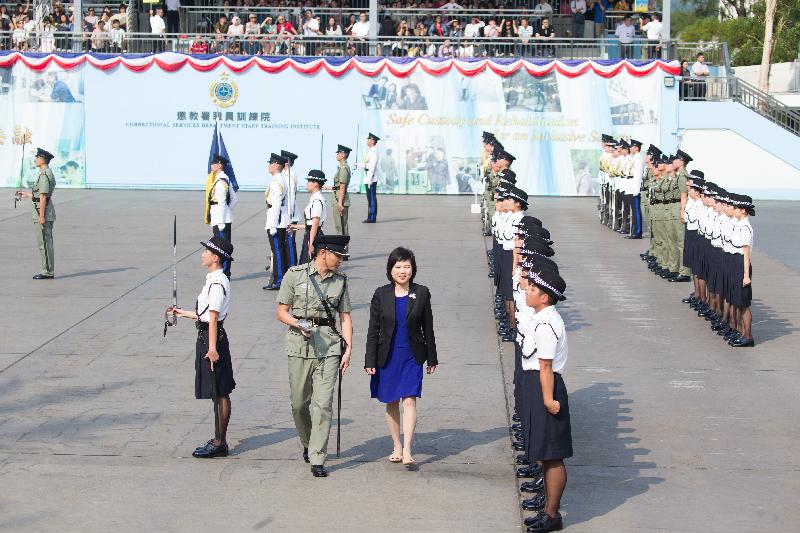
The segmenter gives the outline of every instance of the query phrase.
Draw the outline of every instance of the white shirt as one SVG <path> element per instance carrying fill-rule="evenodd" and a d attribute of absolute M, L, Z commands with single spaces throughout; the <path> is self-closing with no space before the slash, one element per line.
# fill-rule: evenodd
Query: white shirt
<path fill-rule="evenodd" d="M 466 24 L 464 28 L 464 37 L 469 38 L 474 38 L 480 36 L 480 29 L 485 26 L 485 22 L 480 21 L 476 24 L 470 23 Z"/>
<path fill-rule="evenodd" d="M 159 15 L 155 15 L 150 17 L 150 21 L 151 31 L 152 34 L 160 34 L 165 32 L 166 26 L 164 20 Z"/>
<path fill-rule="evenodd" d="M 711 243 L 713 247 L 722 248 L 722 225 L 727 216 L 721 213 L 715 213 L 714 222 L 710 226 Z"/>
<path fill-rule="evenodd" d="M 514 241 L 516 230 L 515 224 L 518 224 L 521 219 L 524 215 L 524 211 L 520 211 L 516 212 L 509 212 L 504 221 L 504 224 L 500 235 L 501 239 L 498 240 L 506 251 L 514 249 Z"/>
<path fill-rule="evenodd" d="M 734 227 L 738 222 L 738 219 L 732 218 L 727 216 L 722 220 L 720 228 L 721 230 L 722 248 L 725 253 L 737 253 L 736 248 L 732 244 L 731 238 Z"/>
<path fill-rule="evenodd" d="M 743 247 L 746 246 L 753 247 L 754 238 L 753 229 L 749 221 L 749 217 L 745 217 L 734 224 L 731 236 L 731 244 L 735 251 L 735 253 L 743 255 Z"/>
<path fill-rule="evenodd" d="M 166 0 L 165 4 L 168 11 L 178 11 L 181 6 L 180 0 Z"/>
<path fill-rule="evenodd" d="M 364 22 L 358 21 L 353 25 L 351 32 L 354 36 L 361 37 L 367 37 L 369 33 L 369 21 Z"/>
<path fill-rule="evenodd" d="M 448 10 L 453 9 L 463 9 L 463 7 L 459 4 L 455 2 L 451 1 L 441 6 L 440 9 L 444 9 Z"/>
<path fill-rule="evenodd" d="M 312 18 L 304 23 L 303 26 L 304 31 L 304 35 L 310 36 L 314 36 L 319 35 L 319 22 L 316 18 Z"/>
<path fill-rule="evenodd" d="M 697 231 L 699 228 L 699 216 L 701 213 L 700 208 L 704 207 L 699 199 L 688 198 L 685 209 L 686 226 L 689 231 Z"/>
<path fill-rule="evenodd" d="M 691 68 L 692 75 L 699 76 L 708 76 L 710 73 L 708 66 L 704 63 L 698 61 L 693 64 Z"/>
<path fill-rule="evenodd" d="M 237 195 L 230 184 L 229 178 L 222 172 L 216 174 L 211 193 L 212 199 L 217 202 L 215 205 L 210 205 L 209 213 L 210 217 L 210 223 L 212 226 L 217 225 L 219 229 L 223 229 L 225 225 L 233 222 L 233 209 L 238 201 Z"/>
<path fill-rule="evenodd" d="M 552 6 L 547 2 L 545 2 L 536 5 L 533 11 L 535 15 L 540 16 L 547 15 L 551 15 L 553 12 Z"/>
<path fill-rule="evenodd" d="M 641 154 L 639 153 L 631 155 L 632 162 L 631 171 L 632 179 L 630 179 L 630 186 L 628 194 L 635 195 L 640 195 L 645 166 L 644 160 Z"/>
<path fill-rule="evenodd" d="M 207 274 L 205 284 L 197 298 L 195 310 L 198 316 L 199 321 L 208 323 L 210 320 L 210 311 L 214 311 L 218 312 L 218 321 L 223 321 L 226 317 L 228 312 L 230 297 L 230 281 L 224 273 L 224 270 L 221 268 Z"/>
<path fill-rule="evenodd" d="M 284 224 L 278 227 L 285 227 L 287 222 L 296 223 L 300 222 L 300 214 L 298 210 L 296 198 L 297 190 L 297 177 L 293 167 L 286 165 L 281 173 L 282 186 L 285 192 L 285 197 L 281 207 L 281 222 Z M 291 168 L 291 175 L 288 173 Z"/>
<path fill-rule="evenodd" d="M 498 237 L 498 228 L 501 223 L 502 219 L 506 212 L 495 211 L 491 218 L 491 222 L 492 234 L 496 240 Z"/>
<path fill-rule="evenodd" d="M 618 25 L 616 29 L 615 34 L 619 40 L 623 44 L 628 44 L 632 43 L 635 35 L 635 29 L 633 25 L 627 25 L 623 23 Z"/>
<path fill-rule="evenodd" d="M 572 0 L 570 5 L 571 13 L 585 13 L 587 6 L 585 0 Z M 583 36 L 578 36 L 581 37 Z"/>
<path fill-rule="evenodd" d="M 364 166 L 366 170 L 366 174 L 364 180 L 364 184 L 370 185 L 378 179 L 375 174 L 378 166 L 378 154 L 376 145 L 368 148 L 364 161 Z"/>
<path fill-rule="evenodd" d="M 307 225 L 312 225 L 312 218 L 319 218 L 319 228 L 323 228 L 322 227 L 327 218 L 327 207 L 325 199 L 321 191 L 318 191 L 310 195 L 309 202 L 304 211 L 305 223 Z"/>
<path fill-rule="evenodd" d="M 285 198 L 285 190 L 283 186 L 283 182 L 280 174 L 274 174 L 271 178 L 267 191 L 267 201 L 268 205 L 265 229 L 271 234 L 275 233 L 278 227 L 286 227 L 280 226 L 281 220 L 281 205 Z"/>
<path fill-rule="evenodd" d="M 551 305 L 536 313 L 533 321 L 534 327 L 535 351 L 528 361 L 528 369 L 539 370 L 539 359 L 552 360 L 552 369 L 554 373 L 563 373 L 568 357 L 567 337 L 563 320 L 555 306 Z M 525 369 L 525 359 L 523 359 L 523 368 Z"/>
<path fill-rule="evenodd" d="M 642 27 L 642 31 L 646 32 L 647 38 L 650 40 L 656 40 L 660 41 L 662 37 L 663 24 L 659 21 L 654 19 L 649 22 Z"/>

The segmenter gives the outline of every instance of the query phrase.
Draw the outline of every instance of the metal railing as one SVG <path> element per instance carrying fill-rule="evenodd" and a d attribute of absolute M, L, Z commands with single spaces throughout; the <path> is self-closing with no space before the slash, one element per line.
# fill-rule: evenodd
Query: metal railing
<path fill-rule="evenodd" d="M 679 80 L 679 90 L 680 98 L 685 101 L 735 101 L 754 111 L 765 118 L 796 135 L 800 135 L 800 112 L 792 109 L 771 96 L 742 80 L 733 76 L 726 77 L 683 78 Z"/>
<path fill-rule="evenodd" d="M 517 57 L 575 59 L 680 59 L 686 51 L 698 49 L 696 43 L 672 43 L 670 47 L 660 48 L 648 40 L 637 39 L 629 44 L 622 44 L 615 39 L 501 38 L 448 38 L 421 36 L 390 36 L 373 39 L 348 36 L 332 36 L 314 37 L 286 34 L 253 34 L 233 35 L 214 33 L 183 33 L 173 34 L 127 33 L 117 47 L 108 36 L 89 33 L 78 34 L 56 32 L 49 35 L 29 35 L 22 46 L 18 46 L 9 33 L 0 33 L 0 49 L 47 52 L 60 51 L 111 53 L 156 53 L 166 51 L 194 54 L 329 56 L 371 55 L 401 57 Z"/>

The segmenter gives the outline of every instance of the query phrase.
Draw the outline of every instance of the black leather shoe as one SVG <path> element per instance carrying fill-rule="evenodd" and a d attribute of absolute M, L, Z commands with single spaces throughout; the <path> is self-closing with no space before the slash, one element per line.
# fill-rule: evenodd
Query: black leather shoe
<path fill-rule="evenodd" d="M 513 330 L 509 330 L 508 332 L 503 335 L 502 334 L 501 340 L 504 342 L 515 342 L 516 338 L 516 332 Z"/>
<path fill-rule="evenodd" d="M 704 317 L 707 321 L 712 322 L 720 319 L 720 315 L 719 315 L 715 312 L 710 313 L 712 314 L 707 315 Z"/>
<path fill-rule="evenodd" d="M 521 422 L 521 418 L 517 414 L 513 414 L 511 418 L 513 422 Z"/>
<path fill-rule="evenodd" d="M 662 279 L 663 278 L 670 281 L 674 278 L 680 277 L 679 276 L 679 274 L 675 272 L 669 271 L 668 271 L 663 274 L 662 275 Z"/>
<path fill-rule="evenodd" d="M 522 430 L 522 426 L 521 423 L 514 423 L 513 425 L 512 423 L 511 430 L 514 431 L 518 431 Z"/>
<path fill-rule="evenodd" d="M 541 533 L 553 531 L 558 531 L 563 529 L 563 521 L 562 516 L 558 512 L 554 519 L 545 513 L 542 513 L 534 518 L 536 518 L 527 528 L 527 533 Z"/>
<path fill-rule="evenodd" d="M 517 469 L 516 476 L 518 478 L 532 479 L 541 476 L 541 466 L 535 463 L 529 466 Z"/>
<path fill-rule="evenodd" d="M 526 499 L 521 502 L 521 508 L 526 511 L 538 511 L 544 508 L 545 504 L 545 494 L 539 494 L 531 498 Z"/>
<path fill-rule="evenodd" d="M 310 461 L 308 453 L 308 448 L 306 447 L 304 447 L 302 456 L 305 463 L 310 463 Z"/>
<path fill-rule="evenodd" d="M 530 463 L 525 456 L 526 455 L 520 454 L 515 459 L 515 464 L 519 466 L 526 466 L 524 467 L 530 466 Z"/>
<path fill-rule="evenodd" d="M 723 338 L 726 342 L 730 342 L 730 341 L 739 337 L 741 337 L 741 333 L 737 330 L 731 330 L 731 331 L 723 336 Z"/>
<path fill-rule="evenodd" d="M 747 339 L 743 337 L 738 337 L 738 338 L 731 340 L 728 344 L 733 347 L 754 347 L 754 338 Z"/>
<path fill-rule="evenodd" d="M 516 451 L 524 451 L 525 448 L 523 443 L 518 441 L 516 441 L 512 443 L 512 448 Z"/>
<path fill-rule="evenodd" d="M 676 277 L 672 278 L 667 281 L 671 282 L 687 282 L 691 280 L 690 276 L 684 275 L 679 275 Z"/>
<path fill-rule="evenodd" d="M 275 290 L 279 290 L 280 288 L 280 283 L 272 283 L 262 287 L 262 290 L 268 290 L 270 291 Z"/>
<path fill-rule="evenodd" d="M 213 441 L 209 441 L 206 445 L 195 450 L 192 455 L 196 458 L 203 458 L 224 457 L 229 455 L 229 449 L 226 443 L 222 443 L 218 446 L 213 445 Z"/>
<path fill-rule="evenodd" d="M 34 275 L 31 279 L 38 280 L 45 280 L 54 279 L 54 275 L 49 275 L 43 274 L 39 273 L 41 274 Z"/>
<path fill-rule="evenodd" d="M 520 485 L 520 491 L 528 493 L 540 492 L 544 490 L 544 480 L 542 476 L 538 478 L 533 480 L 534 481 L 525 482 Z"/>
<path fill-rule="evenodd" d="M 696 299 L 694 295 L 686 297 L 682 299 L 681 298 L 681 302 L 686 304 L 690 304 L 696 301 Z"/>
<path fill-rule="evenodd" d="M 213 439 L 210 439 L 207 443 L 196 448 L 195 451 L 196 452 L 203 450 L 207 445 L 212 443 Z"/>
<path fill-rule="evenodd" d="M 725 325 L 722 328 L 717 331 L 717 335 L 725 337 L 724 336 L 731 332 L 732 328 L 729 327 L 731 326 Z"/>
<path fill-rule="evenodd" d="M 639 239 L 643 239 L 642 238 L 641 236 L 632 235 L 628 235 L 624 237 L 626 238 L 625 239 L 635 240 Z"/>
<path fill-rule="evenodd" d="M 312 465 L 311 468 L 311 472 L 314 477 L 327 477 L 328 473 L 326 469 L 325 469 L 323 465 Z"/>
<path fill-rule="evenodd" d="M 710 327 L 712 331 L 719 331 L 726 327 L 725 324 L 720 321 L 713 321 Z"/>

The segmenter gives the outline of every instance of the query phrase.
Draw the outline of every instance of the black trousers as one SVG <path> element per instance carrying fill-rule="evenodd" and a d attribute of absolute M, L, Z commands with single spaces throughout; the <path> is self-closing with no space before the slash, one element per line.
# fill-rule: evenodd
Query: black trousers
<path fill-rule="evenodd" d="M 216 236 L 220 236 L 232 243 L 232 223 L 227 223 L 224 228 L 220 230 L 217 225 L 212 225 L 213 235 Z M 223 270 L 226 276 L 230 279 L 231 275 L 231 262 L 226 260 L 223 263 Z"/>
<path fill-rule="evenodd" d="M 306 225 L 305 233 L 303 237 L 300 258 L 300 264 L 304 264 L 314 259 L 316 255 L 316 251 L 312 254 L 308 253 L 310 235 L 311 225 Z M 318 228 L 317 233 L 318 237 L 323 235 L 323 232 L 321 228 Z"/>
<path fill-rule="evenodd" d="M 286 228 L 279 228 L 273 233 L 268 232 L 268 239 L 272 255 L 272 278 L 274 283 L 279 284 L 282 282 L 283 276 L 288 269 L 288 256 L 286 248 Z"/>
<path fill-rule="evenodd" d="M 366 186 L 367 188 L 368 212 L 367 220 L 370 222 L 376 222 L 378 209 L 377 200 L 377 182 L 373 182 L 372 184 Z"/>
<path fill-rule="evenodd" d="M 179 33 L 179 11 L 166 10 L 166 33 L 172 34 Z"/>
<path fill-rule="evenodd" d="M 623 204 L 622 207 L 622 216 L 621 220 L 620 231 L 626 233 L 630 233 L 630 229 L 631 205 L 631 201 L 632 195 L 622 194 L 622 200 Z"/>
<path fill-rule="evenodd" d="M 623 195 L 620 190 L 615 190 L 613 194 L 614 194 L 614 207 L 612 221 L 612 229 L 617 230 L 621 227 L 622 219 L 622 209 Z"/>

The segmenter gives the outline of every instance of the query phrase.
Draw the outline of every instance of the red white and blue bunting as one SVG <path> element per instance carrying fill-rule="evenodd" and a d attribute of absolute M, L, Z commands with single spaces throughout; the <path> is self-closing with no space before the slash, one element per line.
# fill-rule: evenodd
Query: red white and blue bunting
<path fill-rule="evenodd" d="M 589 73 L 608 78 L 623 74 L 639 77 L 648 75 L 659 70 L 671 75 L 679 75 L 680 67 L 677 61 L 654 60 L 646 61 L 610 60 L 550 60 L 498 58 L 467 58 L 463 59 L 427 58 L 343 57 L 279 57 L 203 55 L 188 55 L 177 53 L 112 55 L 108 54 L 68 53 L 47 54 L 37 53 L 0 52 L 0 68 L 8 68 L 18 62 L 33 70 L 43 70 L 52 64 L 67 70 L 86 64 L 101 70 L 111 70 L 120 66 L 134 72 L 143 72 L 154 66 L 168 72 L 175 72 L 187 66 L 198 71 L 210 71 L 222 66 L 239 74 L 255 67 L 265 73 L 278 73 L 289 68 L 303 74 L 315 74 L 323 70 L 332 76 L 340 76 L 352 70 L 366 76 L 374 76 L 386 71 L 396 77 L 405 77 L 418 69 L 430 75 L 439 76 L 455 69 L 464 76 L 472 76 L 488 71 L 503 77 L 512 75 L 522 69 L 532 76 L 544 76 L 554 71 L 561 75 L 572 78 Z"/>

